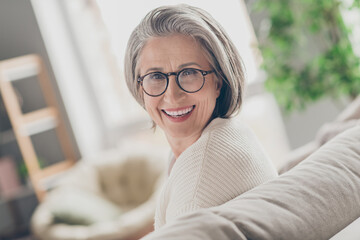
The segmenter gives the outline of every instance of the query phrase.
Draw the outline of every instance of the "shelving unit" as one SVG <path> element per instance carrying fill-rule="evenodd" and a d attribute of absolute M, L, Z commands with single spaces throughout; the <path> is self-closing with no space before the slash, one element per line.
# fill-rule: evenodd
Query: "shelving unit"
<path fill-rule="evenodd" d="M 0 63 L 0 92 L 13 129 L 9 129 L 2 133 L 1 143 L 3 144 L 12 141 L 15 137 L 28 171 L 30 180 L 39 201 L 43 199 L 46 193 L 48 186 L 47 179 L 57 175 L 73 166 L 76 158 L 75 153 L 63 121 L 59 113 L 58 106 L 44 65 L 40 57 L 36 55 L 28 55 L 2 61 Z M 24 82 L 28 79 L 36 76 L 36 81 L 40 86 L 40 90 L 45 102 L 40 108 L 24 112 L 21 105 L 15 85 L 19 81 Z M 34 143 L 38 135 L 43 134 L 50 131 L 56 131 L 54 135 L 57 140 L 60 150 L 56 151 L 65 158 L 61 161 L 51 161 L 45 166 L 41 166 L 39 153 L 39 148 L 36 147 Z"/>

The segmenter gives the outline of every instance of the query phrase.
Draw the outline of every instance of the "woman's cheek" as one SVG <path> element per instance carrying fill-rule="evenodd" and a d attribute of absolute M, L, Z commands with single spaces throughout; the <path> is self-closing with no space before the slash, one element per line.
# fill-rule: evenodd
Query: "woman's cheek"
<path fill-rule="evenodd" d="M 157 101 L 153 101 L 156 99 L 146 99 L 145 97 L 145 109 L 153 121 L 155 121 L 155 123 L 159 124 L 159 117 L 160 119 L 159 113 L 157 107 Z"/>

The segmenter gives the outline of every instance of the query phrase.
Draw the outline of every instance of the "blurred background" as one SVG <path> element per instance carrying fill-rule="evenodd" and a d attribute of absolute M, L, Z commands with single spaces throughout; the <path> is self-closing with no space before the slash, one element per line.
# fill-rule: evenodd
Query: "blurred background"
<path fill-rule="evenodd" d="M 146 205 L 148 210 L 144 210 L 145 203 L 153 198 L 169 148 L 161 130 L 151 131 L 151 122 L 146 113 L 129 94 L 123 75 L 123 57 L 128 38 L 134 28 L 148 11 L 160 5 L 185 3 L 203 8 L 222 24 L 239 50 L 246 68 L 247 83 L 245 100 L 240 113 L 236 118 L 247 123 L 256 134 L 275 165 L 279 168 L 286 160 L 289 153 L 313 140 L 322 124 L 333 121 L 360 92 L 360 0 L 354 0 L 303 0 L 299 1 L 233 0 L 214 1 L 196 0 L 136 0 L 128 1 L 102 0 L 0 0 L 0 163 L 0 239 L 73 239 L 75 233 L 83 239 L 135 239 L 151 230 L 151 222 L 141 221 L 151 217 L 151 204 Z M 86 207 L 103 205 L 102 212 L 117 213 L 99 217 L 99 212 L 86 216 L 86 222 L 69 222 L 61 215 L 68 209 L 76 208 L 76 202 L 88 201 L 92 202 Z M 69 191 L 51 200 L 56 203 L 69 201 L 69 205 L 43 207 L 49 198 L 46 193 L 60 185 L 66 186 Z M 115 181 L 120 181 L 125 190 L 112 197 L 108 186 L 119 188 Z M 76 195 L 84 190 L 83 185 L 94 183 L 98 188 L 86 187 L 93 195 Z M 106 222 L 117 230 L 110 230 L 98 222 Z M 148 160 L 145 156 L 155 156 L 159 163 Z M 130 214 L 125 214 L 139 207 L 143 207 L 141 211 Z M 106 174 L 104 169 L 118 169 L 114 173 Z M 142 156 L 137 156 L 129 164 L 133 154 L 141 152 Z M 62 214 L 55 215 L 57 209 L 62 209 Z M 67 194 L 77 197 L 64 199 Z M 111 167 L 103 167 L 108 161 Z M 53 215 L 60 218 L 54 222 Z M 125 201 L 121 194 L 127 194 Z M 78 183 L 80 190 L 74 188 Z"/>

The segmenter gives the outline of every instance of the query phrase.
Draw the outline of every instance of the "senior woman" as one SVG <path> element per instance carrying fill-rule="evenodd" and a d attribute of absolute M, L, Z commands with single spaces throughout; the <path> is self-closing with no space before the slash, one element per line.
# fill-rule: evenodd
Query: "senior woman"
<path fill-rule="evenodd" d="M 247 126 L 237 120 L 230 119 L 240 108 L 243 96 L 244 80 L 242 61 L 235 47 L 221 26 L 206 11 L 184 4 L 180 5 L 159 7 L 148 13 L 132 33 L 128 42 L 125 59 L 125 74 L 128 87 L 139 104 L 148 112 L 154 123 L 164 131 L 172 151 L 169 161 L 168 176 L 158 200 L 155 216 L 155 230 L 183 214 L 199 209 L 220 205 L 230 200 L 256 186 L 277 176 L 277 172 L 263 150 L 255 136 Z"/>

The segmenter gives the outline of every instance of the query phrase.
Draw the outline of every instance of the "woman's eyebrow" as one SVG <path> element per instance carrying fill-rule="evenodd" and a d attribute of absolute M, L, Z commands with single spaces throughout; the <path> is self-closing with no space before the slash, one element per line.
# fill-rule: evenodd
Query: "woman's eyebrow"
<path fill-rule="evenodd" d="M 178 68 L 180 70 L 183 68 L 193 65 L 195 65 L 201 68 L 202 66 L 201 67 L 198 63 L 194 62 L 188 62 L 190 63 L 185 63 L 180 65 Z"/>
<path fill-rule="evenodd" d="M 152 71 L 161 71 L 159 72 L 163 71 L 163 68 L 157 67 L 153 67 L 148 69 L 145 71 L 145 74 Z"/>
<path fill-rule="evenodd" d="M 201 68 L 202 66 L 195 62 L 187 62 L 189 63 L 185 63 L 178 66 L 178 70 L 180 70 L 186 67 L 190 66 L 195 65 Z M 147 69 L 145 73 L 145 74 L 152 71 L 157 71 L 162 72 L 164 69 L 160 67 L 152 67 L 148 69 Z"/>

